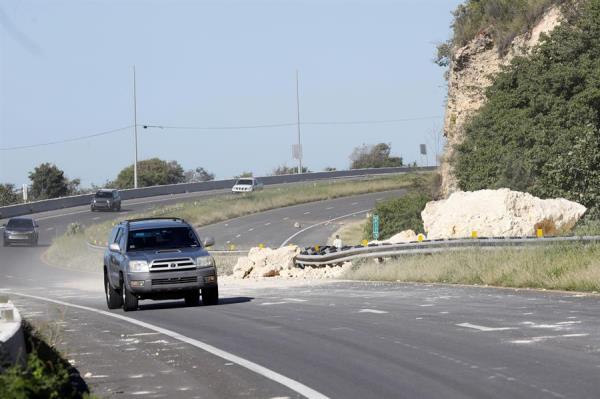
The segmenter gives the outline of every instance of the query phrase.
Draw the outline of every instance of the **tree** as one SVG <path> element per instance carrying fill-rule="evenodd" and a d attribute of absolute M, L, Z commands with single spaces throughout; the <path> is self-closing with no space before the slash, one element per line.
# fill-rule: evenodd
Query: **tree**
<path fill-rule="evenodd" d="M 210 173 L 201 167 L 197 167 L 196 169 L 192 169 L 185 172 L 184 177 L 186 183 L 191 183 L 210 181 L 214 180 L 215 176 L 213 173 Z"/>
<path fill-rule="evenodd" d="M 240 175 L 234 176 L 234 179 L 245 178 L 249 177 L 253 177 L 253 172 L 242 172 Z"/>
<path fill-rule="evenodd" d="M 529 57 L 517 57 L 496 78 L 486 93 L 487 102 L 465 127 L 465 140 L 457 149 L 455 168 L 461 190 L 505 187 L 528 192 L 541 197 L 562 197 L 579 202 L 589 208 L 588 216 L 600 218 L 600 0 L 587 0 L 577 19 L 560 25 L 535 48 Z"/>
<path fill-rule="evenodd" d="M 380 143 L 375 145 L 368 145 L 364 144 L 361 146 L 355 148 L 350 156 L 351 164 L 350 169 L 377 168 L 403 166 L 403 161 L 401 157 L 393 157 L 390 155 L 391 151 L 391 144 Z"/>
<path fill-rule="evenodd" d="M 296 174 L 299 168 L 295 167 L 288 167 L 286 164 L 279 166 L 272 171 L 272 175 L 281 175 Z M 310 173 L 310 170 L 306 167 L 302 167 L 302 173 Z"/>
<path fill-rule="evenodd" d="M 15 188 L 13 184 L 8 183 L 4 184 L 0 184 L 0 206 L 4 206 L 19 203 L 20 199 L 19 195 L 15 192 Z"/>
<path fill-rule="evenodd" d="M 168 162 L 157 158 L 143 160 L 138 162 L 138 186 L 142 187 L 180 183 L 185 181 L 184 171 L 177 161 L 172 161 Z M 130 165 L 120 171 L 114 183 L 116 187 L 122 189 L 134 187 L 134 166 Z"/>
<path fill-rule="evenodd" d="M 38 200 L 44 199 L 61 197 L 73 194 L 77 190 L 79 183 L 79 179 L 75 179 L 71 181 L 65 176 L 63 171 L 53 164 L 47 163 L 42 163 L 29 173 L 29 178 L 32 182 L 31 189 L 31 197 Z"/>

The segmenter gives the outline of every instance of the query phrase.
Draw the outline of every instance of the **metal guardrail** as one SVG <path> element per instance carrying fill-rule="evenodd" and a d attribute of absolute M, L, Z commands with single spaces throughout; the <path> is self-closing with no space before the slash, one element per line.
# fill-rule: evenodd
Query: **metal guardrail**
<path fill-rule="evenodd" d="M 322 266 L 341 263 L 361 258 L 374 258 L 395 257 L 405 255 L 433 253 L 477 248 L 488 249 L 511 247 L 518 247 L 541 246 L 560 243 L 580 243 L 584 244 L 600 242 L 600 236 L 573 236 L 571 237 L 511 237 L 505 238 L 501 237 L 485 238 L 425 240 L 420 242 L 413 242 L 397 244 L 381 244 L 365 246 L 346 247 L 339 251 L 330 246 L 319 248 L 318 252 L 313 248 L 308 248 L 296 257 L 296 265 L 300 267 L 309 266 Z"/>
<path fill-rule="evenodd" d="M 266 185 L 306 182 L 331 179 L 350 178 L 354 177 L 429 171 L 433 171 L 437 167 L 391 167 L 393 168 L 359 169 L 329 172 L 320 172 L 286 175 L 258 177 Z M 235 184 L 236 179 L 229 179 L 194 183 L 186 183 L 121 190 L 121 199 L 126 200 L 173 194 L 182 194 L 231 188 Z M 90 204 L 93 194 L 73 196 L 0 207 L 0 218 L 4 218 L 61 209 L 86 205 Z"/>

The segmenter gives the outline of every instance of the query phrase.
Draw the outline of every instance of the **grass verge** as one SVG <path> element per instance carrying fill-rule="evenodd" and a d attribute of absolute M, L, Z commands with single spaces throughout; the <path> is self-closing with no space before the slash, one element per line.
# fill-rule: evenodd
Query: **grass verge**
<path fill-rule="evenodd" d="M 379 264 L 372 261 L 359 262 L 343 278 L 358 280 L 379 281 L 466 284 L 521 288 L 530 288 L 590 292 L 600 292 L 600 244 L 592 244 L 562 245 L 558 244 L 541 248 L 533 248 L 488 250 L 476 249 L 426 255 L 414 255 L 401 257 Z"/>
<path fill-rule="evenodd" d="M 193 201 L 184 202 L 168 206 L 160 206 L 146 212 L 127 215 L 131 218 L 169 216 L 180 217 L 197 226 L 207 225 L 234 218 L 278 208 L 305 203 L 374 192 L 387 191 L 411 186 L 417 173 L 410 173 L 401 175 L 378 177 L 357 180 L 329 181 L 292 185 L 274 188 L 267 188 L 261 191 L 244 195 L 228 195 Z M 84 231 L 89 242 L 104 244 L 111 229 L 118 219 L 91 226 Z M 432 172 L 421 175 L 432 176 Z"/>
<path fill-rule="evenodd" d="M 339 235 L 344 245 L 359 245 L 364 238 L 365 225 L 367 224 L 367 220 L 363 219 L 362 220 L 352 221 L 345 224 L 340 227 L 328 240 L 328 245 L 332 245 L 334 239 L 336 235 Z"/>
<path fill-rule="evenodd" d="M 4 399 L 49 398 L 93 398 L 89 393 L 89 389 L 77 370 L 68 363 L 58 352 L 55 348 L 47 343 L 44 337 L 27 322 L 23 322 L 27 351 L 27 357 L 24 365 L 18 365 L 6 368 L 0 373 L 0 397 Z"/>

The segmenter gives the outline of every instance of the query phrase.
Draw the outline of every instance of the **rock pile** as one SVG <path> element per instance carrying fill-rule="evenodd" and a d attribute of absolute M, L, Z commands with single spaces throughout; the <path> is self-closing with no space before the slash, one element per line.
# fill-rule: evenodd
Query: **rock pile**
<path fill-rule="evenodd" d="M 421 214 L 428 239 L 471 237 L 471 231 L 476 231 L 479 237 L 510 237 L 535 236 L 537 229 L 542 229 L 545 235 L 555 235 L 569 231 L 577 222 L 586 211 L 586 206 L 564 199 L 542 199 L 535 197 L 530 194 L 506 189 L 482 190 L 471 192 L 455 192 L 448 199 L 429 202 Z"/>

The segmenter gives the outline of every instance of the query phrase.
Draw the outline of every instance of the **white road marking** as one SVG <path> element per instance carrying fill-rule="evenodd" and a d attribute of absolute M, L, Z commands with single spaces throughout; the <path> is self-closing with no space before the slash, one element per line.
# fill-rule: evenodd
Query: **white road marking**
<path fill-rule="evenodd" d="M 532 337 L 529 339 L 523 339 L 509 341 L 512 343 L 517 344 L 525 344 L 536 343 L 548 340 L 550 339 L 563 338 L 584 337 L 590 335 L 588 334 L 562 334 L 564 335 L 552 336 L 544 336 Z"/>
<path fill-rule="evenodd" d="M 312 212 L 308 211 L 303 213 L 305 215 L 311 214 L 310 213 Z"/>
<path fill-rule="evenodd" d="M 267 226 L 271 225 L 271 222 L 268 222 L 263 225 L 265 226 Z"/>
<path fill-rule="evenodd" d="M 54 227 L 50 227 L 45 229 L 46 231 L 50 231 L 54 230 Z"/>
<path fill-rule="evenodd" d="M 282 219 L 284 220 L 289 220 L 289 217 L 285 217 L 285 218 Z"/>
<path fill-rule="evenodd" d="M 250 228 L 249 227 L 248 232 L 250 232 L 254 231 L 254 228 Z"/>
<path fill-rule="evenodd" d="M 329 210 L 335 209 L 333 208 L 335 207 L 331 206 L 324 209 Z"/>
<path fill-rule="evenodd" d="M 467 323 L 459 323 L 461 324 L 457 324 L 457 326 L 474 329 L 481 331 L 488 332 L 493 331 L 497 331 L 512 330 L 516 328 L 512 327 L 489 327 Z"/>
<path fill-rule="evenodd" d="M 261 303 L 261 306 L 268 306 L 273 305 L 286 304 L 290 302 L 280 301 L 282 302 L 267 302 Z"/>
<path fill-rule="evenodd" d="M 241 234 L 237 234 L 235 238 L 240 238 L 241 236 Z"/>
<path fill-rule="evenodd" d="M 325 221 L 317 223 L 300 230 L 289 237 L 280 245 L 280 248 L 285 246 L 292 240 L 299 235 L 308 230 L 321 225 L 339 220 L 345 218 L 363 213 L 365 213 L 371 210 L 372 209 L 366 209 L 368 210 L 363 210 L 344 215 Z"/>
<path fill-rule="evenodd" d="M 358 205 L 358 202 L 354 202 L 350 204 L 353 206 Z"/>
<path fill-rule="evenodd" d="M 98 220 L 101 218 L 98 216 L 94 217 L 93 216 L 92 220 Z"/>
<path fill-rule="evenodd" d="M 361 313 L 368 313 L 381 314 L 385 314 L 389 312 L 380 310 L 372 309 L 362 309 L 358 312 Z"/>
<path fill-rule="evenodd" d="M 290 298 L 282 298 L 287 301 L 300 302 L 307 302 L 307 300 L 306 299 Z"/>
<path fill-rule="evenodd" d="M 119 314 L 57 300 L 15 292 L 11 294 L 29 298 L 44 301 L 91 312 L 105 316 L 114 318 L 157 332 L 193 346 L 226 360 L 237 364 L 253 372 L 278 383 L 308 398 L 323 399 L 327 399 L 327 396 L 299 382 L 251 361 L 220 349 L 216 347 L 203 342 L 183 335 L 174 331 L 170 330 L 128 317 Z"/>

